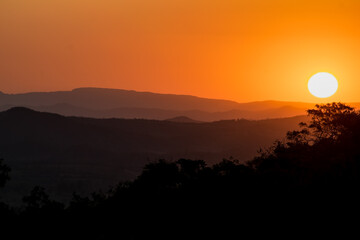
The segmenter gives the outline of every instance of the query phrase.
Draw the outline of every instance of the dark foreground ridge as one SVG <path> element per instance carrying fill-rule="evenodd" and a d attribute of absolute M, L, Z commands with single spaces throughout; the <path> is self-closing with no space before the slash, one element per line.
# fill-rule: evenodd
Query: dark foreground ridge
<path fill-rule="evenodd" d="M 287 130 L 297 128 L 298 121 L 303 121 L 306 117 L 257 121 L 237 120 L 222 121 L 209 123 L 161 121 L 137 119 L 98 119 L 66 117 L 55 114 L 34 111 L 26 108 L 14 108 L 0 113 L 0 130 L 1 134 L 0 143 L 1 156 L 13 170 L 10 182 L 2 194 L 7 201 L 15 203 L 20 201 L 22 196 L 29 192 L 34 185 L 40 185 L 44 187 L 58 200 L 69 201 L 74 191 L 83 194 L 88 194 L 99 189 L 105 189 L 116 184 L 120 181 L 134 180 L 140 173 L 143 167 L 148 163 L 161 158 L 175 161 L 183 157 L 193 159 L 205 159 L 210 166 L 225 157 L 233 156 L 238 159 L 249 160 L 256 155 L 260 147 L 268 147 L 275 139 L 283 137 Z"/>
<path fill-rule="evenodd" d="M 235 234 L 251 234 L 256 237 L 263 230 L 267 236 L 287 235 L 278 229 L 279 225 L 287 230 L 291 227 L 295 231 L 308 231 L 301 225 L 306 218 L 307 224 L 325 219 L 332 221 L 335 215 L 353 210 L 358 203 L 358 190 L 360 186 L 360 114 L 350 107 L 339 103 L 319 105 L 316 109 L 308 110 L 311 121 L 307 123 L 300 123 L 301 129 L 288 132 L 285 141 L 276 141 L 274 145 L 247 163 L 241 163 L 233 159 L 224 160 L 212 166 L 208 166 L 204 160 L 181 159 L 175 162 L 160 160 L 147 164 L 140 175 L 133 181 L 123 182 L 106 192 L 96 192 L 90 197 L 83 197 L 75 193 L 72 200 L 68 205 L 52 200 L 43 188 L 35 187 L 28 195 L 23 198 L 24 206 L 19 212 L 3 204 L 1 209 L 3 218 L 8 219 L 3 233 L 15 237 L 30 237 L 60 239 L 111 239 L 115 238 L 136 239 L 203 239 L 218 237 L 222 239 L 233 239 Z M 1 161 L 1 175 L 5 180 L 8 170 Z M 20 227 L 23 231 L 16 231 Z"/>

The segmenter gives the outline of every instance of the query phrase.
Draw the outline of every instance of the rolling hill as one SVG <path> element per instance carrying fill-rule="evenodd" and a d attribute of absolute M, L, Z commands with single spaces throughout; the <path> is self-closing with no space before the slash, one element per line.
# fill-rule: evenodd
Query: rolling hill
<path fill-rule="evenodd" d="M 175 160 L 179 158 L 204 159 L 210 164 L 214 163 L 231 156 L 242 161 L 250 160 L 261 147 L 266 147 L 272 144 L 275 139 L 283 138 L 288 130 L 295 129 L 300 121 L 306 120 L 306 116 L 301 116 L 290 118 L 254 121 L 244 120 L 231 120 L 201 123 L 193 122 L 147 120 L 141 119 L 98 119 L 75 117 L 66 117 L 52 113 L 38 112 L 25 108 L 17 107 L 0 113 L 0 150 L 1 156 L 12 169 L 10 181 L 3 191 L 4 196 L 8 201 L 16 202 L 36 185 L 44 186 L 52 195 L 61 200 L 68 200 L 74 191 L 85 194 L 100 189 L 106 189 L 110 185 L 114 185 L 121 181 L 133 179 L 138 175 L 145 164 L 150 161 L 154 161 L 160 158 Z"/>
<path fill-rule="evenodd" d="M 20 106 L 30 108 L 34 110 L 55 113 L 67 116 L 76 116 L 96 118 L 136 118 L 162 120 L 169 119 L 180 116 L 185 116 L 198 121 L 215 121 L 233 119 L 259 119 L 276 118 L 296 116 L 305 114 L 305 110 L 314 106 L 314 103 L 285 102 L 277 101 L 265 101 L 245 103 L 238 103 L 233 101 L 203 98 L 185 95 L 163 94 L 114 89 L 88 88 L 79 88 L 71 91 L 51 92 L 38 92 L 19 94 L 10 94 L 0 93 L 0 110 L 6 110 L 11 108 Z"/>

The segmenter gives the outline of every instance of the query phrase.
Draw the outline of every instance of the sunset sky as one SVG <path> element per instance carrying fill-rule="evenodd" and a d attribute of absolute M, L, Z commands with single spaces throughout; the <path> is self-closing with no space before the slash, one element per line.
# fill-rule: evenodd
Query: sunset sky
<path fill-rule="evenodd" d="M 316 102 L 320 100 L 311 95 L 307 88 L 307 82 L 312 75 L 318 72 L 330 72 L 339 80 L 338 93 L 323 101 L 342 101 L 347 102 L 360 101 L 360 0 L 168 0 L 0 0 L 0 91 L 7 93 L 66 90 L 81 87 L 105 87 L 164 93 L 189 94 L 203 97 L 229 99 L 241 102 L 264 100 L 274 100 Z"/>

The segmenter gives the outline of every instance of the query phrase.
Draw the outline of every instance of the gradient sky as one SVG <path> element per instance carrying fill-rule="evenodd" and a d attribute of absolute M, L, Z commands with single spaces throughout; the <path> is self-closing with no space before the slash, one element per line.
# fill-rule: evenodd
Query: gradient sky
<path fill-rule="evenodd" d="M 334 74 L 339 81 L 339 91 L 326 101 L 360 101 L 360 1 L 356 0 L 208 0 L 27 0 L 0 0 L 0 90 L 7 93 L 38 91 L 68 90 L 79 87 L 101 87 L 127 89 L 165 93 L 188 94 L 204 97 L 229 99 L 241 102 L 264 100 L 277 100 L 315 102 L 320 101 L 307 91 L 307 81 L 314 73 L 326 71 Z"/>

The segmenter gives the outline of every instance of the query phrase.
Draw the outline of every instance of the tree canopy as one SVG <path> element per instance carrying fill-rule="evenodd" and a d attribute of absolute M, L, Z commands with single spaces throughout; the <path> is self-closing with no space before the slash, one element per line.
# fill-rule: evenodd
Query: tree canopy
<path fill-rule="evenodd" d="M 242 162 L 232 159 L 225 159 L 211 166 L 202 160 L 180 159 L 176 161 L 161 160 L 147 164 L 140 175 L 132 181 L 122 183 L 105 193 L 98 192 L 89 197 L 81 197 L 77 193 L 67 207 L 52 200 L 42 187 L 35 187 L 28 196 L 24 197 L 25 207 L 19 217 L 25 218 L 24 225 L 32 229 L 35 235 L 39 233 L 35 230 L 38 223 L 31 221 L 39 216 L 43 218 L 41 224 L 48 226 L 43 235 L 46 240 L 51 233 L 56 231 L 60 232 L 56 237 L 62 239 L 71 237 L 93 239 L 109 239 L 116 236 L 132 239 L 138 239 L 152 236 L 170 238 L 167 234 L 161 235 L 165 229 L 171 229 L 173 233 L 179 233 L 179 227 L 194 223 L 194 227 L 201 221 L 211 220 L 216 214 L 221 221 L 227 220 L 223 216 L 239 218 L 246 216 L 245 223 L 252 216 L 258 216 L 255 212 L 260 213 L 274 209 L 273 216 L 278 213 L 282 206 L 285 210 L 303 207 L 305 199 L 310 199 L 310 205 L 318 197 L 323 197 L 321 203 L 343 197 L 347 205 L 357 195 L 360 184 L 360 114 L 351 107 L 341 103 L 317 105 L 314 109 L 308 110 L 309 122 L 300 123 L 300 130 L 289 131 L 284 141 L 275 141 L 274 145 L 249 162 Z M 7 181 L 9 169 L 4 165 L 0 165 L 1 176 Z M 197 228 L 203 238 L 204 233 L 201 228 Z M 181 224 L 184 218 L 187 224 Z"/>

